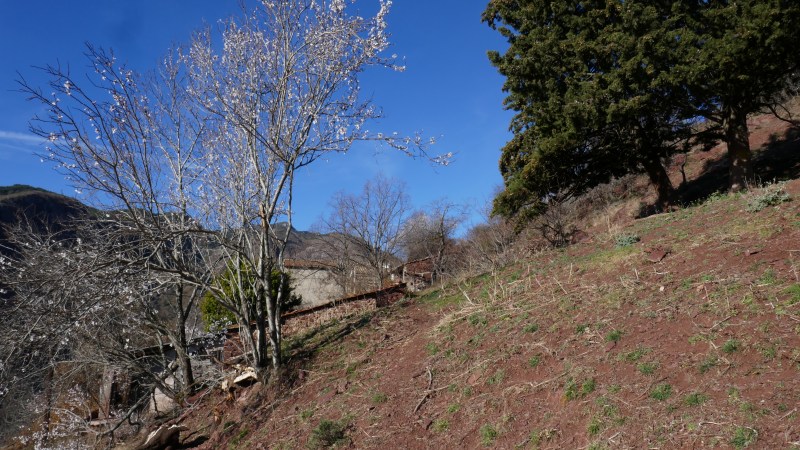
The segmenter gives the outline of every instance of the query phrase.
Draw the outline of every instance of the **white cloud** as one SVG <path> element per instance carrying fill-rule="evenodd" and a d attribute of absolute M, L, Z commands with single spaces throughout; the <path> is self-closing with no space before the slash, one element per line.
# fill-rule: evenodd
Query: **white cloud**
<path fill-rule="evenodd" d="M 0 130 L 0 140 L 5 141 L 13 141 L 17 143 L 36 144 L 40 144 L 45 142 L 45 140 L 38 136 L 32 134 L 9 131 Z"/>

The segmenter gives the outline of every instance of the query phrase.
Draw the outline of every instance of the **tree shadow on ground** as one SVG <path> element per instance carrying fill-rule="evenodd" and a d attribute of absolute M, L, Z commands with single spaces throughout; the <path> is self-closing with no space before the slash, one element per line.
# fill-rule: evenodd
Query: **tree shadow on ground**
<path fill-rule="evenodd" d="M 305 367 L 306 363 L 316 355 L 318 351 L 334 343 L 339 342 L 345 337 L 357 330 L 367 326 L 377 314 L 382 314 L 383 310 L 379 309 L 338 321 L 332 321 L 317 327 L 310 331 L 292 340 L 287 347 L 288 353 L 287 363 L 292 368 L 291 373 L 295 373 Z"/>
<path fill-rule="evenodd" d="M 753 152 L 753 167 L 758 183 L 762 183 L 792 179 L 800 177 L 800 127 L 796 126 L 790 128 L 780 135 L 773 134 L 766 145 Z M 700 176 L 683 184 L 677 188 L 676 193 L 680 203 L 684 206 L 703 201 L 714 193 L 727 190 L 728 186 L 728 174 L 730 165 L 725 153 L 720 158 L 705 160 Z"/>

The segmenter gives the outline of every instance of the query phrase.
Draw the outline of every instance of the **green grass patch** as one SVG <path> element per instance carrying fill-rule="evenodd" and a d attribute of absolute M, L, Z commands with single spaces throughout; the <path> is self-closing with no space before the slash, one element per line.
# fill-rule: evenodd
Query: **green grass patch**
<path fill-rule="evenodd" d="M 698 406 L 704 404 L 708 400 L 708 396 L 704 394 L 697 392 L 692 392 L 684 398 L 684 403 L 688 406 Z"/>
<path fill-rule="evenodd" d="M 734 447 L 738 449 L 747 447 L 756 441 L 758 434 L 755 429 L 740 426 L 735 428 L 730 443 Z"/>
<path fill-rule="evenodd" d="M 592 378 L 583 380 L 581 383 L 571 377 L 565 382 L 564 391 L 564 395 L 567 400 L 573 400 L 583 398 L 595 391 L 596 387 L 596 381 Z"/>
<path fill-rule="evenodd" d="M 605 337 L 606 341 L 609 342 L 615 342 L 615 343 L 620 341 L 623 334 L 621 330 L 612 330 L 612 331 L 608 333 Z"/>
<path fill-rule="evenodd" d="M 629 352 L 621 354 L 619 357 L 621 359 L 628 362 L 636 362 L 640 360 L 644 355 L 648 354 L 651 350 L 650 348 L 640 346 L 633 350 Z"/>
<path fill-rule="evenodd" d="M 658 364 L 653 362 L 644 362 L 637 364 L 636 368 L 641 374 L 646 375 L 651 375 L 655 372 L 658 367 Z"/>
<path fill-rule="evenodd" d="M 665 401 L 670 397 L 672 393 L 672 386 L 666 383 L 662 383 L 654 387 L 650 394 L 650 397 L 656 400 L 661 401 Z"/>
<path fill-rule="evenodd" d="M 482 445 L 487 446 L 487 447 L 493 445 L 499 434 L 496 428 L 491 424 L 484 424 L 479 431 Z"/>
<path fill-rule="evenodd" d="M 502 369 L 498 369 L 492 376 L 487 379 L 487 384 L 492 385 L 496 385 L 501 384 L 505 377 L 505 371 Z"/>
<path fill-rule="evenodd" d="M 449 427 L 449 421 L 446 419 L 438 419 L 434 421 L 432 425 L 432 429 L 436 432 L 442 432 L 446 431 Z"/>
<path fill-rule="evenodd" d="M 721 348 L 723 352 L 727 353 L 728 354 L 733 353 L 737 351 L 741 348 L 741 344 L 738 340 L 734 339 L 729 339 L 729 340 L 725 342 Z"/>
<path fill-rule="evenodd" d="M 539 325 L 534 323 L 533 324 L 529 324 L 524 327 L 523 330 L 524 332 L 529 333 L 533 333 L 539 330 Z"/>
<path fill-rule="evenodd" d="M 789 298 L 786 303 L 787 307 L 795 304 L 800 303 L 800 284 L 794 284 L 783 291 L 788 294 Z"/>
<path fill-rule="evenodd" d="M 699 367 L 700 373 L 706 373 L 714 367 L 716 367 L 719 363 L 719 358 L 715 355 L 709 355 L 702 361 Z"/>

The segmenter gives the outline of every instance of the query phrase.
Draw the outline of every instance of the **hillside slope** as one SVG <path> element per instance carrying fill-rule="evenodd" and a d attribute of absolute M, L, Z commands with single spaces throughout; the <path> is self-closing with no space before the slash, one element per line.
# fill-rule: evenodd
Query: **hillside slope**
<path fill-rule="evenodd" d="M 24 217 L 29 221 L 31 226 L 42 230 L 46 228 L 57 232 L 69 219 L 82 216 L 87 214 L 88 208 L 77 200 L 38 188 L 24 185 L 14 185 L 10 186 L 0 187 L 0 242 L 7 238 L 6 227 L 16 226 Z"/>
<path fill-rule="evenodd" d="M 499 271 L 472 278 L 377 312 L 355 317 L 291 339 L 291 383 L 281 389 L 256 386 L 238 392 L 236 401 L 218 394 L 204 395 L 181 420 L 202 448 L 302 448 L 349 442 L 353 448 L 678 448 L 717 447 L 796 448 L 800 442 L 800 179 L 781 185 L 754 190 L 744 195 L 715 196 L 696 206 L 635 221 L 617 234 L 599 234 L 567 249 L 539 252 Z"/>

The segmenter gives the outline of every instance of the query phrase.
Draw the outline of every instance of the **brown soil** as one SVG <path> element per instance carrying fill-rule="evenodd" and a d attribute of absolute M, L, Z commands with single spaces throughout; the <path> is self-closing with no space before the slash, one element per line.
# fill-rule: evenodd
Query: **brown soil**
<path fill-rule="evenodd" d="M 237 391 L 235 401 L 214 390 L 193 400 L 193 410 L 180 420 L 192 430 L 184 439 L 205 448 L 307 448 L 324 420 L 344 426 L 344 439 L 337 445 L 347 448 L 737 448 L 800 448 L 800 179 L 782 186 L 792 200 L 751 211 L 773 188 L 754 189 L 745 195 L 709 195 L 724 184 L 724 147 L 709 152 L 690 154 L 685 168 L 690 182 L 680 188 L 685 199 L 702 202 L 671 213 L 632 220 L 633 210 L 614 219 L 629 224 L 617 230 L 605 225 L 586 230 L 587 238 L 565 250 L 539 251 L 505 268 L 438 289 L 388 307 L 333 321 L 307 334 L 292 336 L 289 381 L 280 386 L 255 386 Z M 769 177 L 797 178 L 800 167 L 796 132 L 780 121 L 756 118 L 751 146 L 761 149 L 756 162 Z M 617 245 L 624 234 L 641 239 L 626 246 Z M 682 177 L 673 171 L 676 186 Z"/>

